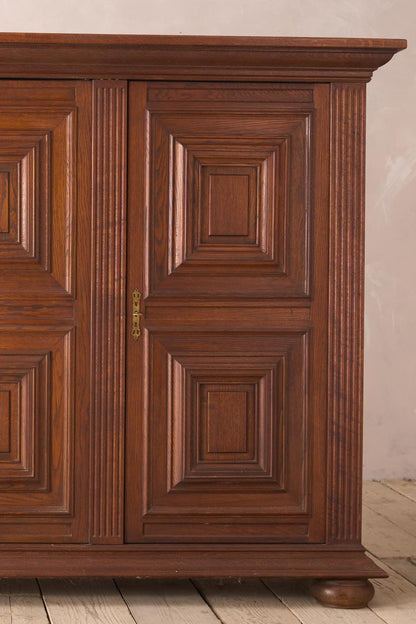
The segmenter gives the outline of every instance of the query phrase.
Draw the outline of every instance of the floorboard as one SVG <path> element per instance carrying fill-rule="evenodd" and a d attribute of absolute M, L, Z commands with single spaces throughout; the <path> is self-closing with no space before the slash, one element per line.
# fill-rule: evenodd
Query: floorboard
<path fill-rule="evenodd" d="M 416 502 L 384 485 L 378 482 L 365 482 L 363 490 L 365 505 L 391 522 L 402 530 L 410 534 L 416 539 Z M 416 555 L 416 551 L 412 554 Z"/>
<path fill-rule="evenodd" d="M 374 599 L 370 602 L 370 609 L 376 614 L 382 618 L 386 624 L 412 624 L 416 622 L 416 592 L 415 585 L 398 573 L 384 562 L 373 557 L 375 562 L 387 571 L 389 578 L 385 579 L 374 579 L 373 581 L 376 591 Z"/>
<path fill-rule="evenodd" d="M 36 579 L 0 579 L 0 624 L 48 624 L 48 619 Z"/>
<path fill-rule="evenodd" d="M 224 580 L 196 580 L 198 587 L 208 603 L 224 624 L 299 624 L 300 620 L 259 580 Z"/>
<path fill-rule="evenodd" d="M 140 579 L 117 579 L 117 584 L 130 610 L 138 624 L 220 624 L 218 619 L 189 580 L 162 580 Z"/>
<path fill-rule="evenodd" d="M 381 483 L 386 486 L 390 488 L 412 500 L 416 503 L 416 480 L 410 480 L 402 479 L 400 480 L 382 480 Z"/>
<path fill-rule="evenodd" d="M 380 558 L 401 557 L 405 557 L 416 552 L 416 538 L 392 522 L 380 513 L 376 512 L 364 503 L 363 506 L 363 519 L 362 540 L 365 547 L 372 553 Z"/>
<path fill-rule="evenodd" d="M 416 566 L 414 562 L 409 558 L 389 558 L 383 560 L 385 564 L 394 570 L 416 586 Z"/>
<path fill-rule="evenodd" d="M 136 624 L 112 579 L 41 579 L 40 585 L 51 624 Z"/>

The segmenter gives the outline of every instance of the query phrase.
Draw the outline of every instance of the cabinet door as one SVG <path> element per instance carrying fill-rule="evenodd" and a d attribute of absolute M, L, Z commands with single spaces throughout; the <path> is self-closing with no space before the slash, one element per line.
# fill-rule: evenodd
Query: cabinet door
<path fill-rule="evenodd" d="M 141 336 L 128 338 L 127 387 L 126 541 L 320 542 L 324 540 L 325 442 L 327 367 L 328 160 L 329 122 L 325 113 L 328 95 L 327 86 L 293 85 L 134 83 L 130 86 L 129 133 L 128 284 L 130 293 L 137 288 L 142 295 Z"/>
<path fill-rule="evenodd" d="M 88 433 L 90 269 L 89 219 L 90 157 L 90 84 L 83 82 L 2 81 L 0 92 L 0 448 L 0 542 L 80 542 L 87 538 L 88 486 Z"/>

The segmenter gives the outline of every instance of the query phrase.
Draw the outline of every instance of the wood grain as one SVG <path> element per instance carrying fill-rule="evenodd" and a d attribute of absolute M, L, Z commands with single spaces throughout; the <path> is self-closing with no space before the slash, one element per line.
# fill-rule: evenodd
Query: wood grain
<path fill-rule="evenodd" d="M 374 555 L 380 558 L 397 557 L 404 557 L 416 551 L 416 539 L 408 532 L 394 524 L 387 518 L 374 511 L 369 507 L 363 504 L 363 543 L 366 549 Z"/>
<path fill-rule="evenodd" d="M 389 488 L 380 483 L 372 481 L 364 483 L 363 494 L 365 498 L 365 504 L 372 510 L 385 518 L 404 531 L 416 538 L 416 502 Z"/>
<path fill-rule="evenodd" d="M 386 486 L 408 498 L 416 502 L 416 482 L 413 480 L 407 480 L 403 479 L 401 480 L 381 480 L 381 483 Z"/>
<path fill-rule="evenodd" d="M 4 169 L 0 171 L 0 234 L 9 234 L 10 222 L 10 208 L 9 203 L 10 191 L 11 191 L 9 182 L 10 176 L 10 172 Z"/>
<path fill-rule="evenodd" d="M 402 39 L 252 37 L 125 35 L 72 35 L 3 33 L 1 39 L 0 72 L 3 77 L 46 77 L 128 79 L 140 80 L 173 78 L 179 80 L 199 79 L 238 80 L 281 80 L 289 82 L 343 80 L 370 80 L 373 71 L 390 60 L 394 53 L 406 47 L 406 41 Z M 55 51 L 52 57 L 50 53 L 51 45 Z"/>
<path fill-rule="evenodd" d="M 381 580 L 375 580 L 374 585 L 376 589 L 376 593 L 371 605 L 371 609 L 387 624 L 408 624 L 416 620 L 416 593 L 414 584 L 410 582 L 397 573 L 383 562 L 373 558 L 381 568 L 388 572 L 389 578 Z"/>
<path fill-rule="evenodd" d="M 223 624 L 298 624 L 299 620 L 283 603 L 270 592 L 260 580 L 199 580 L 195 583 L 207 602 L 220 619 Z"/>
<path fill-rule="evenodd" d="M 35 579 L 0 579 L 0 624 L 48 624 L 48 620 L 38 585 Z"/>
<path fill-rule="evenodd" d="M 91 577 L 99 573 L 101 577 L 126 576 L 137 576 L 139 570 L 142 576 L 154 578 L 218 577 L 218 573 L 230 577 L 327 578 L 330 572 L 331 577 L 344 579 L 385 577 L 386 573 L 360 551 L 350 551 L 344 548 L 337 550 L 324 545 L 290 544 L 241 544 L 214 543 L 191 544 L 187 543 L 169 544 L 158 543 L 119 545 L 56 545 L 52 547 L 40 544 L 30 545 L 14 544 L 0 547 L 3 575 L 10 577 Z"/>
<path fill-rule="evenodd" d="M 166 581 L 135 579 L 118 579 L 117 584 L 132 614 L 138 623 L 143 624 L 219 624 L 219 620 L 204 601 L 189 580 L 177 581 Z"/>
<path fill-rule="evenodd" d="M 416 585 L 416 562 L 409 557 L 397 557 L 393 558 L 383 558 L 382 561 L 389 567 L 415 585 Z"/>
<path fill-rule="evenodd" d="M 45 579 L 40 582 L 42 593 L 47 611 L 51 624 L 72 624 L 77 621 L 87 624 L 135 624 L 135 621 L 131 615 L 124 601 L 112 580 L 94 579 L 83 580 L 67 579 Z"/>

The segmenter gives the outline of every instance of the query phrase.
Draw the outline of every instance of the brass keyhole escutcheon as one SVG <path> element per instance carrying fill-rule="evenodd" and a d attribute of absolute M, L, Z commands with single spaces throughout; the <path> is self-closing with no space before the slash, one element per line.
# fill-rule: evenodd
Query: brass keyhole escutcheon
<path fill-rule="evenodd" d="M 133 291 L 132 296 L 132 335 L 134 340 L 138 340 L 141 334 L 140 321 L 140 317 L 143 316 L 141 309 L 141 294 L 137 288 Z"/>

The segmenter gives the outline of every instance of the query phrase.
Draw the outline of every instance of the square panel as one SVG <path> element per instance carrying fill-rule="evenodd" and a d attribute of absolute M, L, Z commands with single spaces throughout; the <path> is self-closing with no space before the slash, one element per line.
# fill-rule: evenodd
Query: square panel
<path fill-rule="evenodd" d="M 49 158 L 47 138 L 44 132 L 27 135 L 0 131 L 0 195 L 2 199 L 1 211 L 0 248 L 0 260 L 10 260 L 21 261 L 30 259 L 42 263 L 45 258 L 45 250 L 39 237 L 40 214 L 47 222 L 49 209 L 48 204 L 44 205 L 38 192 L 43 185 L 40 178 L 41 172 L 39 160 L 41 151 Z M 9 143 L 9 149 L 5 146 Z"/>
<path fill-rule="evenodd" d="M 147 116 L 150 141 L 149 179 L 148 250 L 149 294 L 253 296 L 309 296 L 309 254 L 310 134 L 311 114 L 306 112 L 268 112 L 261 115 L 228 112 L 225 107 L 215 113 L 205 111 L 165 112 L 159 101 L 157 111 Z"/>
<path fill-rule="evenodd" d="M 210 463 L 216 460 L 228 463 L 237 460 L 242 461 L 254 459 L 255 453 L 253 429 L 258 418 L 258 407 L 256 399 L 257 383 L 243 384 L 240 379 L 234 382 L 231 378 L 227 384 L 223 378 L 219 383 L 197 383 L 197 397 L 198 429 L 195 434 L 199 442 L 195 462 L 195 466 L 203 462 Z"/>
<path fill-rule="evenodd" d="M 235 522 L 238 539 L 250 539 L 248 522 L 258 523 L 256 529 L 272 539 L 280 539 L 285 531 L 278 523 L 287 523 L 287 517 L 292 516 L 287 531 L 297 532 L 304 537 L 310 511 L 307 506 L 306 487 L 308 464 L 306 437 L 308 413 L 303 390 L 306 385 L 308 352 L 307 333 L 257 335 L 204 333 L 186 334 L 152 332 L 149 336 L 150 388 L 147 420 L 147 477 L 142 526 L 143 538 L 176 536 L 187 527 L 189 539 L 205 539 L 204 529 L 209 521 L 211 537 L 226 538 L 228 522 Z"/>
<path fill-rule="evenodd" d="M 254 166 L 211 165 L 203 165 L 199 160 L 200 195 L 196 215 L 199 226 L 197 242 L 197 248 L 203 245 L 225 246 L 230 245 L 257 245 L 257 224 L 258 208 L 257 203 L 258 167 Z"/>
<path fill-rule="evenodd" d="M 72 292 L 73 234 L 72 224 L 74 217 L 73 203 L 74 193 L 72 188 L 75 151 L 71 137 L 73 130 L 72 112 L 48 110 L 47 118 L 43 118 L 43 128 L 39 128 L 39 116 L 26 114 L 20 119 L 16 112 L 2 110 L 0 105 L 0 264 L 3 268 L 0 277 L 0 290 L 3 291 L 2 278 L 7 282 L 7 291 L 10 292 L 10 277 L 3 269 L 12 270 L 15 277 L 26 280 L 25 288 L 28 292 L 48 288 L 51 293 L 62 294 Z M 52 175 L 54 180 L 65 179 L 65 184 L 52 184 Z"/>
<path fill-rule="evenodd" d="M 183 273 L 194 266 L 202 270 L 201 263 L 207 263 L 217 274 L 235 270 L 240 263 L 261 262 L 263 268 L 285 274 L 285 240 L 284 229 L 287 221 L 286 186 L 285 177 L 276 168 L 286 160 L 287 140 L 277 141 L 273 148 L 266 142 L 262 150 L 259 141 L 249 148 L 240 141 L 230 141 L 226 147 L 209 140 L 209 146 L 192 141 L 186 149 L 182 146 L 187 167 L 174 172 L 183 177 L 175 182 L 174 189 L 186 184 L 186 200 L 179 206 L 174 195 L 171 202 L 175 213 L 172 221 L 181 225 L 175 228 L 172 247 L 176 261 L 175 269 Z M 187 232 L 182 242 L 180 236 Z"/>
<path fill-rule="evenodd" d="M 18 168 L 17 163 L 4 163 L 0 162 L 0 240 L 8 240 L 16 242 L 18 235 L 18 224 L 16 206 L 16 196 L 18 184 Z"/>
<path fill-rule="evenodd" d="M 210 360 L 211 368 L 205 368 L 202 361 L 199 368 L 182 361 L 182 365 L 174 364 L 173 369 L 174 404 L 179 406 L 179 398 L 174 397 L 177 389 L 185 386 L 189 399 L 183 406 L 183 415 L 176 414 L 172 427 L 172 445 L 177 451 L 177 457 L 182 457 L 184 462 L 174 461 L 172 465 L 173 479 L 172 487 L 181 487 L 184 483 L 197 479 L 215 479 L 234 487 L 236 478 L 240 483 L 253 477 L 264 482 L 272 480 L 279 487 L 283 476 L 279 472 L 283 466 L 280 456 L 272 454 L 271 449 L 278 449 L 282 435 L 283 362 L 281 358 L 269 363 L 268 368 L 262 371 L 260 362 L 255 359 L 256 367 L 250 360 L 239 357 L 229 358 L 225 366 L 224 358 L 212 356 Z M 273 400 L 277 403 L 273 415 Z"/>
<path fill-rule="evenodd" d="M 12 446 L 11 437 L 11 425 L 12 419 L 11 398 L 11 394 L 14 390 L 13 385 L 5 384 L 0 383 L 0 457 L 2 458 L 6 457 L 8 459 L 10 455 Z"/>
<path fill-rule="evenodd" d="M 0 428 L 5 437 L 0 448 L 0 510 L 3 519 L 14 514 L 37 515 L 63 515 L 71 513 L 71 503 L 69 474 L 72 469 L 71 454 L 72 440 L 71 423 L 72 419 L 70 395 L 72 384 L 72 344 L 73 332 L 50 332 L 13 334 L 9 337 L 0 332 Z"/>
<path fill-rule="evenodd" d="M 17 355 L 0 355 L 0 402 L 2 430 L 8 439 L 4 438 L 0 453 L 0 489 L 34 491 L 45 490 L 48 486 L 48 464 L 49 458 L 47 450 L 49 435 L 50 407 L 49 403 L 50 389 L 50 351 L 39 354 L 21 353 Z"/>

